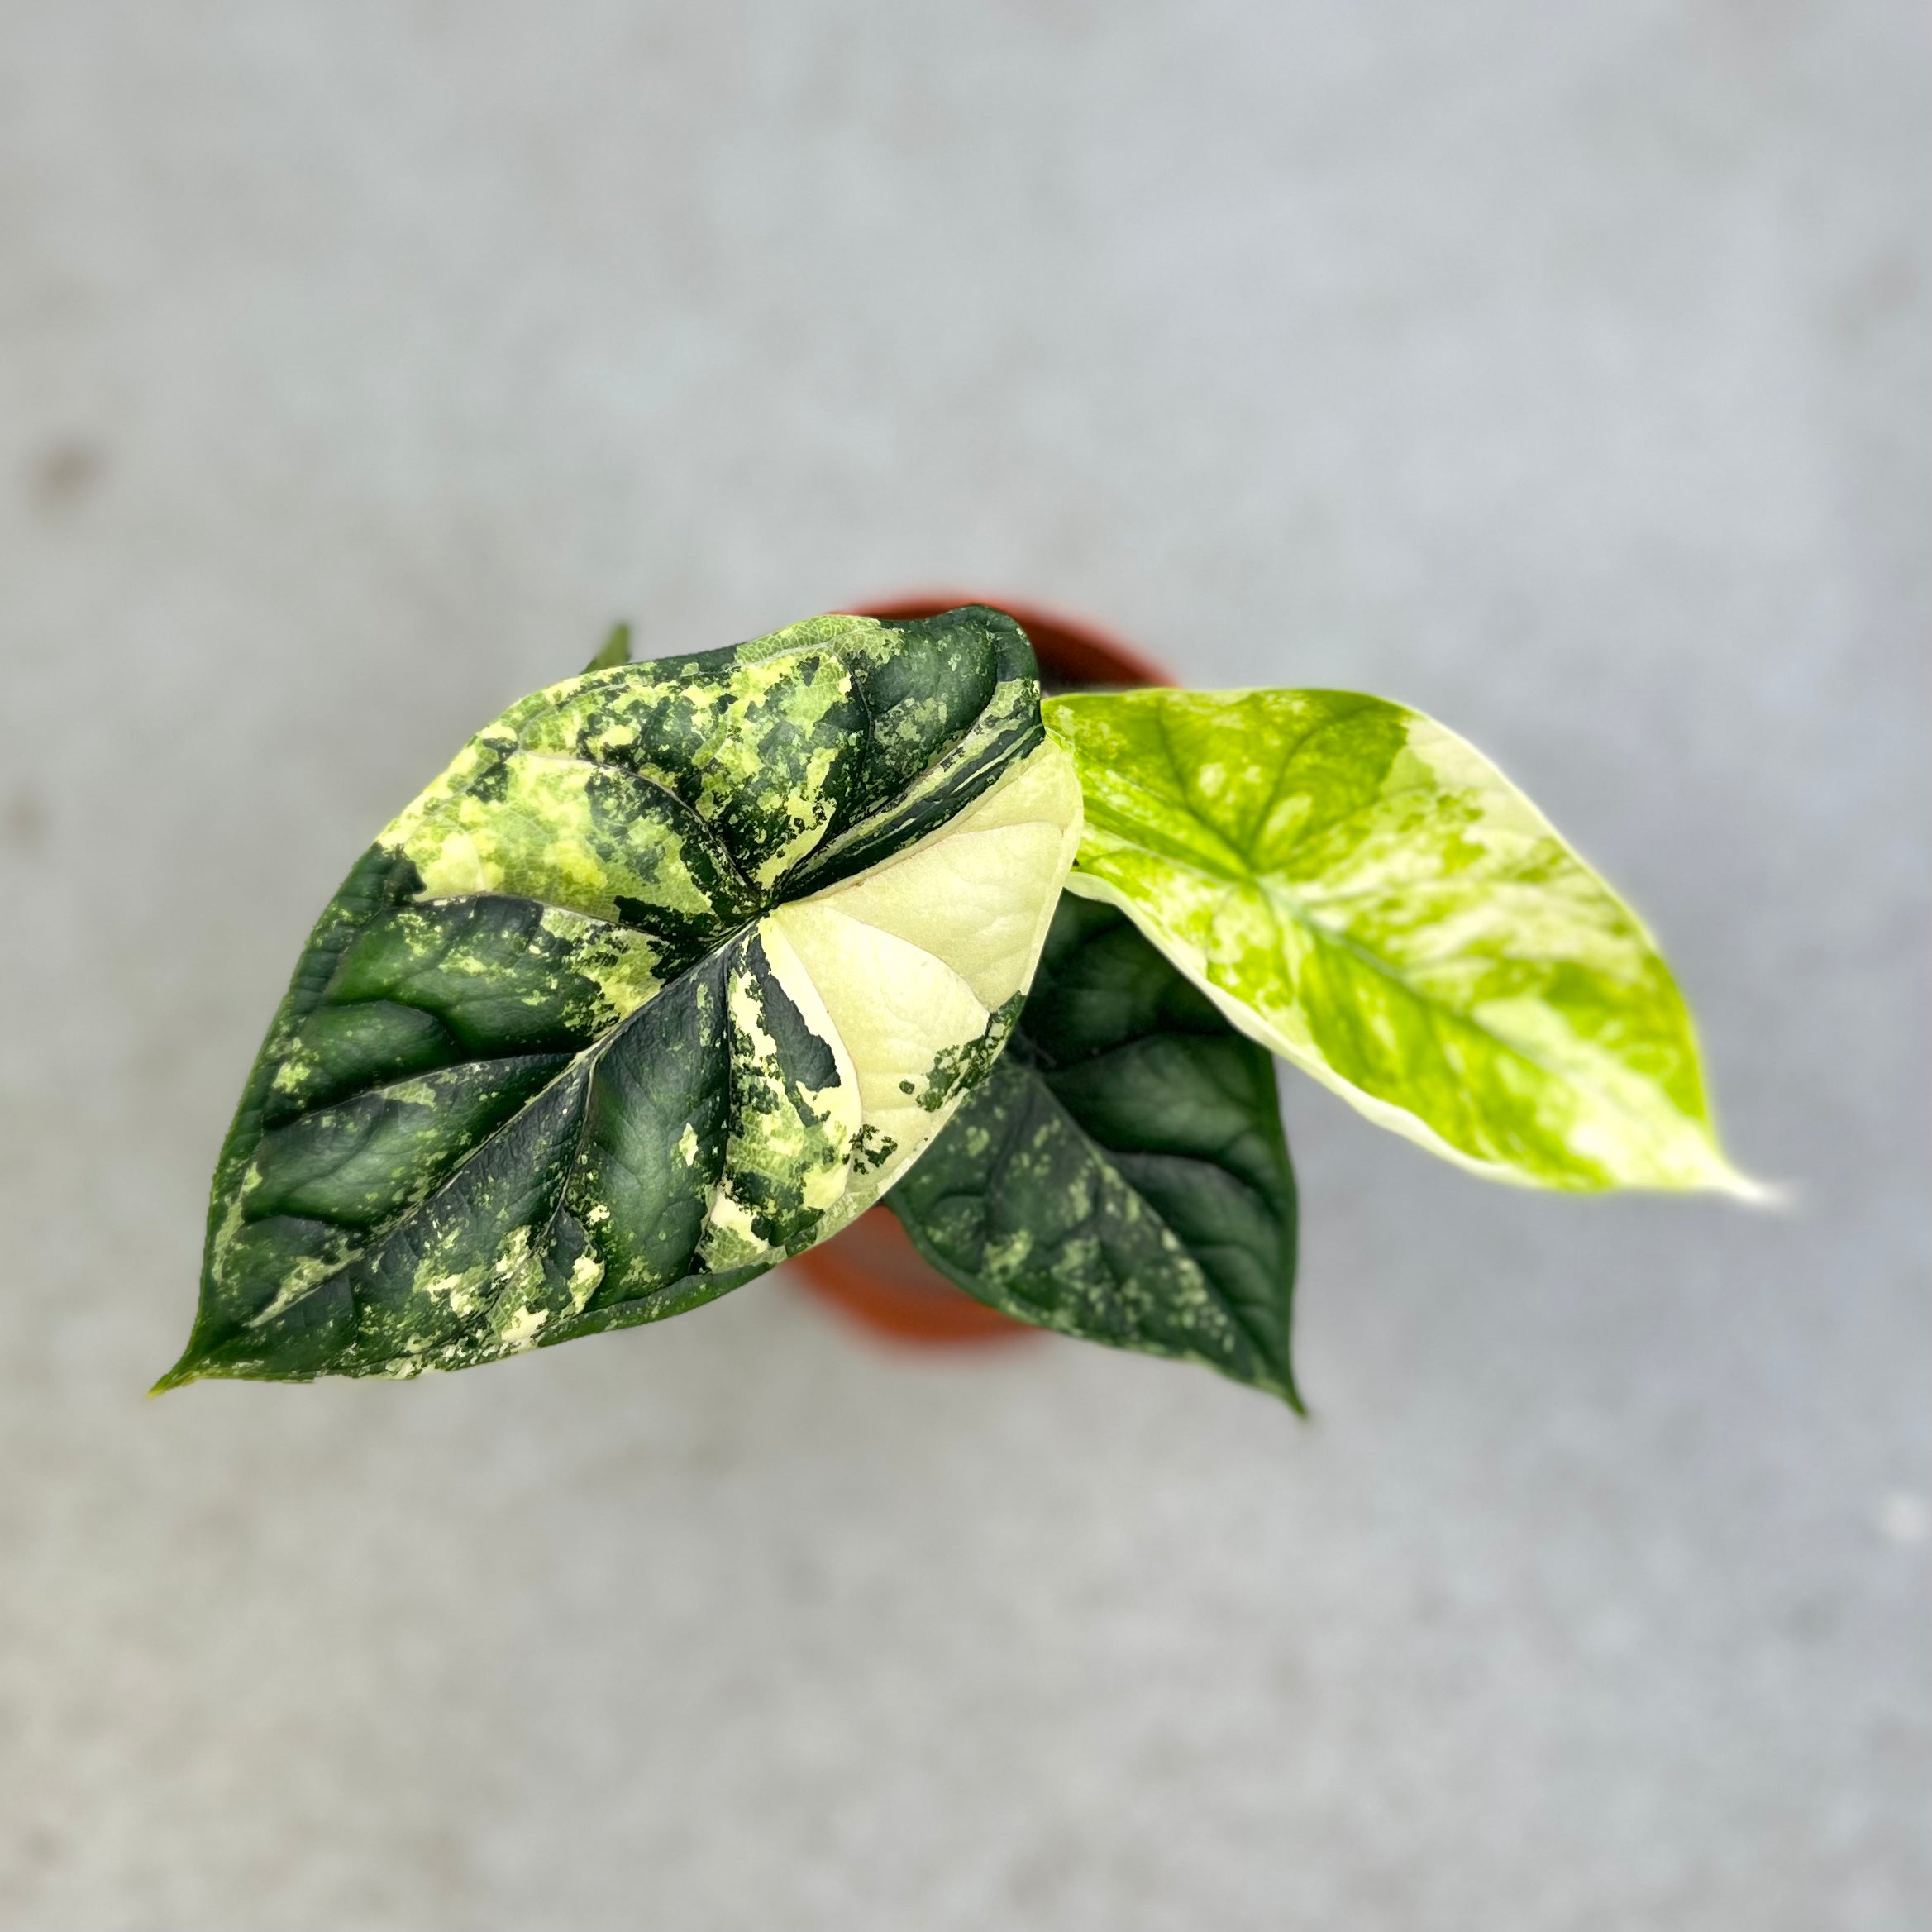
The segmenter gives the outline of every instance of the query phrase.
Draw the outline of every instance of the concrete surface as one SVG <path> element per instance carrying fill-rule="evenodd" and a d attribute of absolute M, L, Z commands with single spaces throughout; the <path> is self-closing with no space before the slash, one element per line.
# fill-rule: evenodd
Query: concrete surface
<path fill-rule="evenodd" d="M 801 1928 L 1900 1932 L 1928 1906 L 1927 1356 L 1928 38 L 1916 0 L 1100 5 L 0 4 L 0 641 L 4 646 L 4 1490 L 0 1491 L 0 1924 L 18 1928 Z M 245 1066 L 310 918 L 370 832 L 500 703 L 575 667 L 624 612 L 656 651 L 723 643 L 833 603 L 938 580 L 1033 594 L 1111 620 L 1196 680 L 1357 684 L 1426 705 L 1492 750 L 1654 918 L 1699 1009 L 1737 1152 L 1797 1195 L 1783 1218 L 1709 1203 L 1552 1201 L 1482 1185 L 1361 1124 L 1304 1082 L 1289 1097 L 1307 1205 L 1301 1353 L 1313 1426 L 1201 1374 L 1056 1343 L 940 1362 L 875 1352 L 775 1279 L 686 1320 L 425 1386 L 203 1390 L 143 1404 L 188 1321 L 207 1173 Z"/>

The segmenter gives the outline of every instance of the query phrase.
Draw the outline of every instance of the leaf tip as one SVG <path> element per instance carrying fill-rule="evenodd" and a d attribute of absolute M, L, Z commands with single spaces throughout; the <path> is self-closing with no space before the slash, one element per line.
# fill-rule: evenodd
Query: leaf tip
<path fill-rule="evenodd" d="M 1772 1211 L 1787 1211 L 1796 1204 L 1795 1190 L 1787 1184 L 1763 1180 L 1735 1166 L 1724 1148 L 1713 1123 L 1706 1116 L 1698 1137 L 1701 1157 L 1695 1176 L 1679 1180 L 1677 1185 L 1720 1195 L 1748 1206 Z"/>
<path fill-rule="evenodd" d="M 207 1373 L 207 1357 L 193 1339 L 177 1362 L 151 1386 L 146 1394 L 150 1400 L 203 1378 Z"/>
<path fill-rule="evenodd" d="M 1797 1205 L 1797 1191 L 1790 1183 L 1764 1181 L 1725 1162 L 1720 1174 L 1710 1183 L 1712 1190 L 1748 1206 L 1773 1212 L 1789 1213 Z"/>
<path fill-rule="evenodd" d="M 620 621 L 613 626 L 601 648 L 585 667 L 584 675 L 628 664 L 631 661 L 632 626 L 627 621 Z"/>

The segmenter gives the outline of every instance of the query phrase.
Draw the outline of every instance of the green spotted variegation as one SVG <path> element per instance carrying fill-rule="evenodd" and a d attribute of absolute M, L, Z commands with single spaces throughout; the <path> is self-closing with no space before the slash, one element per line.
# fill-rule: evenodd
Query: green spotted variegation
<path fill-rule="evenodd" d="M 1074 753 L 1085 799 L 1085 828 L 1069 890 L 1120 907 L 1247 1034 L 1305 1070 L 1379 1123 L 1461 1164 L 1502 1179 L 1569 1189 L 1714 1187 L 1748 1191 L 1715 1141 L 1689 1016 L 1667 968 L 1640 922 L 1567 847 L 1524 796 L 1466 742 L 1420 714 L 1376 698 L 1323 690 L 1210 694 L 1149 690 L 1049 699 L 1047 725 Z"/>
<path fill-rule="evenodd" d="M 1070 758 L 1042 731 L 1032 651 L 1011 619 L 971 608 L 918 623 L 823 616 L 734 649 L 629 665 L 616 639 L 587 673 L 525 699 L 479 735 L 365 854 L 316 927 L 250 1080 L 215 1176 L 198 1316 L 188 1350 L 164 1386 L 203 1376 L 402 1376 L 460 1367 L 696 1306 L 837 1230 L 901 1176 L 992 1063 L 1016 1019 L 1078 838 L 1081 806 Z"/>

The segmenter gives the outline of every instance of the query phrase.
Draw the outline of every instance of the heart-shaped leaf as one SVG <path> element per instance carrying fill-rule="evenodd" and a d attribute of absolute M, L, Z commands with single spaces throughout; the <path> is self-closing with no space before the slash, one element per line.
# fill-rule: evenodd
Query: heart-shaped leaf
<path fill-rule="evenodd" d="M 1243 1036 L 1116 910 L 1070 896 L 1061 900 L 1033 988 L 1005 1054 L 888 1200 L 925 1257 L 971 1295 L 1025 1321 L 1115 1346 L 1199 1362 L 1295 1402 L 1288 1343 L 1296 1230 L 1295 1194 L 1269 1055 Z"/>
<path fill-rule="evenodd" d="M 1666 964 L 1639 921 L 1566 846 L 1523 794 L 1466 742 L 1421 715 L 1376 698 L 1324 690 L 1212 694 L 1147 690 L 1050 699 L 1047 727 L 1074 752 L 1085 796 L 1087 826 L 1068 890 L 1118 905 L 1244 1031 L 1347 1098 L 1371 1119 L 1456 1162 L 1502 1179 L 1574 1190 L 1629 1186 L 1749 1190 L 1715 1141 L 1689 1016 Z"/>
<path fill-rule="evenodd" d="M 250 1077 L 214 1180 L 199 1313 L 188 1350 L 164 1386 L 209 1375 L 290 1379 L 453 1368 L 696 1306 L 837 1230 L 905 1170 L 997 1055 L 1021 1005 L 1078 832 L 1080 803 L 1067 756 L 1042 734 L 1031 650 L 1011 619 L 969 608 L 918 623 L 822 617 L 734 649 L 632 665 L 612 646 L 603 666 L 524 699 L 481 733 L 365 853 L 317 926 Z"/>

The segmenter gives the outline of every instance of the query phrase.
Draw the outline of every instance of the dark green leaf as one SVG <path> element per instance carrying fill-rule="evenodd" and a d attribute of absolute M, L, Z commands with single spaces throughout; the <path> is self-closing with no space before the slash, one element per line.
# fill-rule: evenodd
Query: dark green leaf
<path fill-rule="evenodd" d="M 1069 895 L 1061 899 L 1018 1028 L 998 1066 L 887 1200 L 925 1257 L 971 1295 L 1024 1321 L 1113 1345 L 1201 1362 L 1298 1404 L 1290 1362 L 1290 1317 L 1296 1235 L 1295 1192 L 1269 1054 L 1242 1035 L 1114 909 Z"/>

